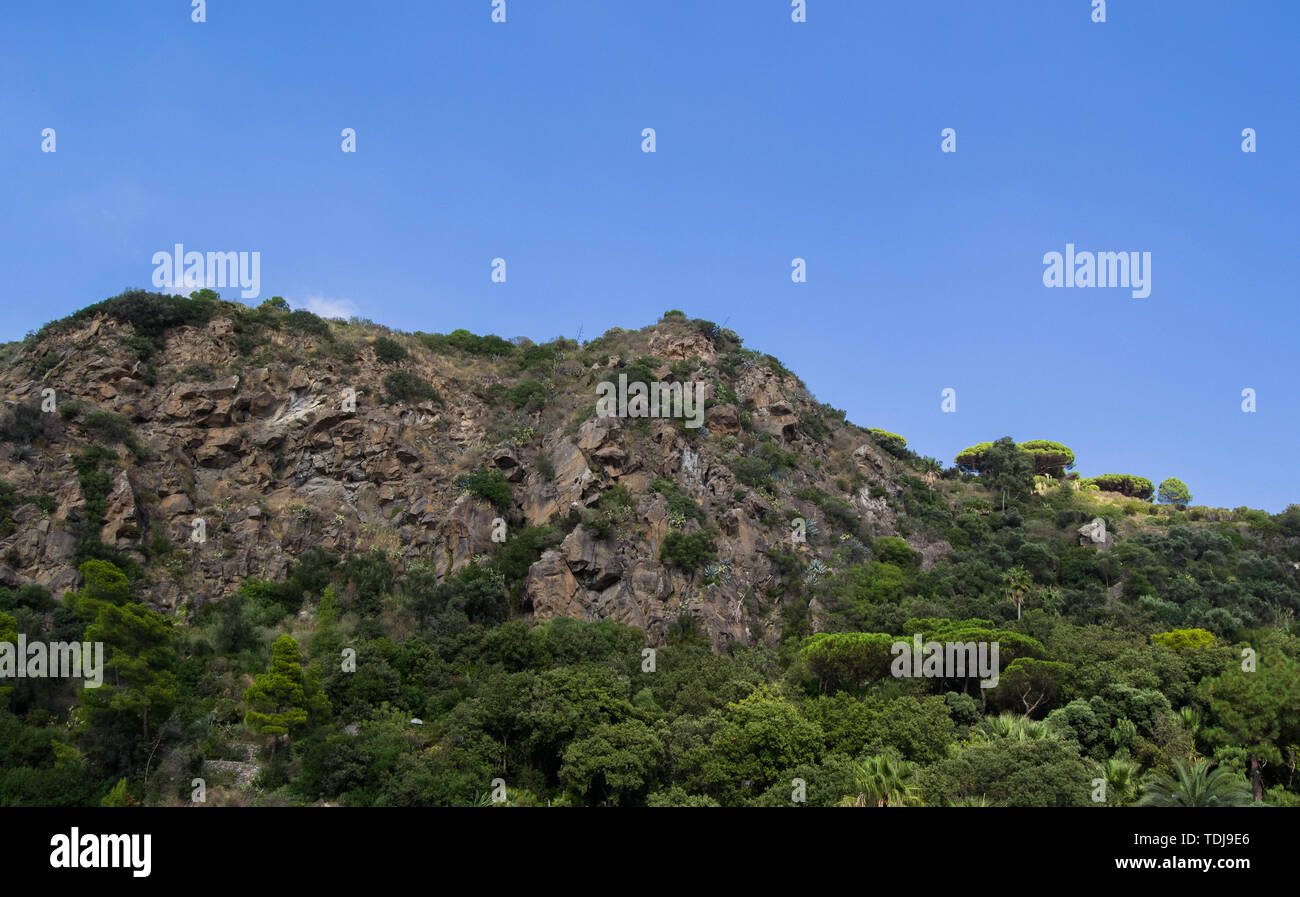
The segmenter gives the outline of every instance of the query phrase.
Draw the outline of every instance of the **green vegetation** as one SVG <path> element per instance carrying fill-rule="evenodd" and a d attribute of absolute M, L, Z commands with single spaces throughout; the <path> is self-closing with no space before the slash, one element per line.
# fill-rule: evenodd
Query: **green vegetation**
<path fill-rule="evenodd" d="M 442 401 L 430 385 L 404 368 L 437 370 L 440 385 L 483 400 L 491 426 L 469 446 L 421 432 L 411 441 L 439 456 L 426 495 L 444 511 L 464 490 L 510 521 L 503 542 L 449 528 L 411 552 L 414 519 L 393 492 L 378 500 L 391 525 L 320 537 L 331 508 L 311 508 L 261 569 L 214 595 L 193 588 L 219 549 L 190 546 L 142 492 L 143 532 L 101 542 L 122 475 L 163 492 L 139 458 L 113 447 L 132 444 L 140 420 L 61 397 L 59 415 L 15 405 L 0 420 L 13 482 L 0 481 L 0 528 L 10 569 L 30 568 L 26 527 L 70 544 L 80 580 L 62 596 L 32 582 L 0 589 L 0 639 L 103 641 L 104 687 L 57 679 L 6 679 L 0 687 L 0 805 L 119 806 L 184 803 L 207 760 L 255 760 L 262 770 L 252 789 L 209 783 L 220 801 L 282 805 L 435 806 L 483 804 L 493 778 L 505 778 L 511 806 L 791 806 L 791 780 L 804 780 L 807 806 L 1092 806 L 1098 778 L 1108 806 L 1300 805 L 1300 627 L 1300 505 L 1281 514 L 1193 507 L 1185 485 L 1170 478 L 1156 491 L 1146 478 L 1110 473 L 1077 483 L 1073 451 L 1056 442 L 1000 439 L 963 450 L 953 470 L 915 454 L 899 434 L 856 428 L 782 379 L 799 421 L 795 437 L 758 433 L 751 375 L 789 372 L 718 325 L 668 311 L 658 332 L 685 339 L 686 352 L 652 357 L 647 333 L 614 330 L 582 347 L 562 338 L 541 345 L 467 333 L 376 336 L 380 328 L 327 322 L 273 299 L 245 311 L 215 301 L 125 293 L 100 310 L 135 327 L 127 350 L 191 381 L 213 378 L 216 368 L 163 363 L 168 329 L 233 314 L 240 360 L 222 371 L 303 354 L 301 333 L 332 359 L 373 346 L 387 401 Z M 739 431 L 701 435 L 690 472 L 676 433 L 627 427 L 619 434 L 631 464 L 599 466 L 574 495 L 552 480 L 577 457 L 553 435 L 580 414 L 616 356 L 616 372 L 710 378 L 716 402 L 743 409 Z M 999 646 L 994 669 L 940 667 L 922 676 L 897 675 L 898 648 L 921 644 Z M 181 473 L 181 487 L 223 541 L 249 522 Z M 58 384 L 69 349 L 29 345 L 18 358 L 24 376 L 41 369 Z M 527 474 L 516 491 L 488 454 L 509 440 Z M 159 610 L 157 581 L 180 585 L 177 610 Z M 1107 528 L 1105 547 L 1080 536 L 1079 527 L 1101 517 Z M 67 457 L 77 483 L 53 483 L 45 468 Z M 553 617 L 555 613 L 645 619 L 648 631 L 606 620 Z M 285 451 L 274 476 L 300 476 L 310 469 Z M 691 357 L 702 336 L 716 347 L 716 365 Z"/>
<path fill-rule="evenodd" d="M 434 387 L 421 378 L 408 372 L 399 370 L 387 373 L 383 379 L 385 401 L 391 404 L 396 403 L 431 401 L 439 405 L 445 404 L 442 397 Z"/>
<path fill-rule="evenodd" d="M 393 364 L 405 360 L 408 356 L 407 350 L 399 343 L 387 337 L 380 336 L 376 339 L 372 345 L 376 358 L 380 363 Z"/>
<path fill-rule="evenodd" d="M 716 548 L 714 535 L 705 530 L 698 530 L 687 535 L 673 530 L 665 536 L 660 551 L 660 559 L 668 563 L 689 571 L 696 570 L 716 558 Z"/>
<path fill-rule="evenodd" d="M 1155 493 L 1155 489 L 1151 481 L 1142 477 L 1125 474 L 1105 474 L 1082 481 L 1086 484 L 1094 484 L 1103 490 L 1115 492 L 1141 500 L 1149 501 Z"/>
<path fill-rule="evenodd" d="M 458 488 L 490 503 L 499 511 L 504 513 L 508 511 L 512 502 L 512 492 L 510 484 L 501 471 L 495 468 L 487 468 L 457 477 L 454 484 Z"/>
<path fill-rule="evenodd" d="M 513 354 L 516 347 L 510 342 L 495 335 L 478 336 L 464 329 L 457 329 L 448 334 L 433 334 L 417 333 L 416 338 L 427 348 L 436 354 L 447 354 L 451 352 L 462 352 L 470 355 L 482 357 L 504 356 Z"/>
<path fill-rule="evenodd" d="M 1188 487 L 1184 482 L 1171 476 L 1160 483 L 1158 496 L 1160 503 L 1171 504 L 1184 509 L 1191 501 L 1192 497 Z"/>

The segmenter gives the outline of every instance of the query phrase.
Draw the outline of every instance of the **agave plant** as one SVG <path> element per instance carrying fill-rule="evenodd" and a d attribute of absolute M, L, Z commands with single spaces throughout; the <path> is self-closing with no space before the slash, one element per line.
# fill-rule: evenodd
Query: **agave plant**
<path fill-rule="evenodd" d="M 1254 800 L 1245 782 L 1228 768 L 1210 763 L 1202 759 L 1187 764 L 1174 760 L 1174 776 L 1160 776 L 1149 786 L 1140 802 L 1140 806 L 1172 807 L 1249 806 Z"/>
<path fill-rule="evenodd" d="M 721 581 L 730 582 L 732 575 L 732 559 L 728 558 L 706 565 L 703 570 L 706 581 L 713 582 Z"/>
<path fill-rule="evenodd" d="M 830 572 L 830 568 L 820 559 L 813 559 L 803 573 L 803 581 L 807 584 L 815 584 L 821 577 L 826 575 Z"/>
<path fill-rule="evenodd" d="M 990 807 L 997 806 L 984 795 L 971 795 L 952 799 L 948 801 L 948 806 L 953 807 Z"/>

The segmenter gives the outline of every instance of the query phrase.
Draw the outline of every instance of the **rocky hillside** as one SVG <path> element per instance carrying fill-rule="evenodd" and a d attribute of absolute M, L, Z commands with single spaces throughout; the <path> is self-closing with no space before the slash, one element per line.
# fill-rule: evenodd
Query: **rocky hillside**
<path fill-rule="evenodd" d="M 249 577 L 279 580 L 308 548 L 343 554 L 382 553 L 398 572 L 422 563 L 442 579 L 483 560 L 521 534 L 532 540 L 526 575 L 511 587 L 516 612 L 531 618 L 613 619 L 640 627 L 659 645 L 682 614 L 696 619 L 718 649 L 729 642 L 775 644 L 785 619 L 805 614 L 809 603 L 788 588 L 791 571 L 813 580 L 830 545 L 895 534 L 915 496 L 932 490 L 938 465 L 918 459 L 896 438 L 850 425 L 772 357 L 743 348 L 737 334 L 674 311 L 642 330 L 613 330 L 590 342 L 509 340 L 467 334 L 397 333 L 365 321 L 327 321 L 273 299 L 254 310 L 201 292 L 188 299 L 133 292 L 101 302 L 5 348 L 0 479 L 7 483 L 0 525 L 0 585 L 42 584 L 57 596 L 79 585 L 79 563 L 99 556 L 127 569 L 145 601 L 183 617 L 229 594 Z M 707 402 L 703 428 L 691 429 L 682 419 L 598 417 L 597 385 L 623 374 L 633 381 L 703 382 Z M 918 525 L 902 527 L 924 570 L 949 548 Z"/>

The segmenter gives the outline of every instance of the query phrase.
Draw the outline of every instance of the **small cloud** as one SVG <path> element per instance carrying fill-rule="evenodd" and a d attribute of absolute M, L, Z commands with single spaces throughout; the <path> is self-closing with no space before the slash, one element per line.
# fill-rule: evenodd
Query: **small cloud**
<path fill-rule="evenodd" d="M 333 298 L 315 294 L 311 294 L 300 300 L 296 300 L 291 303 L 294 307 L 303 308 L 323 318 L 340 318 L 347 319 L 357 314 L 357 308 L 350 300 Z"/>

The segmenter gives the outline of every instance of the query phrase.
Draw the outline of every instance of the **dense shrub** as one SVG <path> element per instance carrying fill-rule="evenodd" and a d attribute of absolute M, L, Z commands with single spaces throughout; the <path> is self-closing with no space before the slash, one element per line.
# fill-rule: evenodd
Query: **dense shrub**
<path fill-rule="evenodd" d="M 665 478 L 658 478 L 651 483 L 650 487 L 651 491 L 661 494 L 665 497 L 669 513 L 680 515 L 686 518 L 693 518 L 703 523 L 706 519 L 705 514 L 698 504 L 675 483 Z"/>
<path fill-rule="evenodd" d="M 487 501 L 503 513 L 509 510 L 512 500 L 512 492 L 510 484 L 501 471 L 495 468 L 485 468 L 472 473 L 459 476 L 453 481 L 456 487 Z"/>
<path fill-rule="evenodd" d="M 383 379 L 385 401 L 390 404 L 401 402 L 416 402 L 428 400 L 440 405 L 444 404 L 442 397 L 434 387 L 421 378 L 408 372 L 399 370 L 388 373 Z"/>
<path fill-rule="evenodd" d="M 535 380 L 523 380 L 515 386 L 505 391 L 504 397 L 509 404 L 517 410 L 525 409 L 530 410 L 540 410 L 545 404 L 546 391 L 543 385 Z"/>
<path fill-rule="evenodd" d="M 715 559 L 716 546 L 714 536 L 706 530 L 698 530 L 693 533 L 685 534 L 675 531 L 669 532 L 662 543 L 660 551 L 660 559 L 666 563 L 674 565 L 686 570 L 696 570 L 702 565 Z"/>
<path fill-rule="evenodd" d="M 327 341 L 332 340 L 333 334 L 329 322 L 309 311 L 302 309 L 298 309 L 290 312 L 284 316 L 282 326 L 285 331 L 318 337 Z"/>
<path fill-rule="evenodd" d="M 408 358 L 407 350 L 399 343 L 387 337 L 381 336 L 375 340 L 372 347 L 378 360 L 382 363 L 395 363 Z"/>
<path fill-rule="evenodd" d="M 431 351 L 441 354 L 445 354 L 451 351 L 458 351 L 483 357 L 513 354 L 516 348 L 511 342 L 495 335 L 478 336 L 465 329 L 457 329 L 448 334 L 426 333 L 417 333 L 415 337 Z"/>

